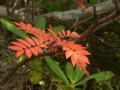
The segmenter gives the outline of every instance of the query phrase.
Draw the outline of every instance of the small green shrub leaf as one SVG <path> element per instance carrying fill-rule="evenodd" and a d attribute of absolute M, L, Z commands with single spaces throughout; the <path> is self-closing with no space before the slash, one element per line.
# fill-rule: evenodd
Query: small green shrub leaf
<path fill-rule="evenodd" d="M 65 75 L 59 66 L 60 65 L 57 65 L 55 61 L 49 56 L 45 56 L 46 62 L 48 65 L 57 76 L 62 80 L 65 85 L 69 87 L 70 85 L 70 84 Z"/>
<path fill-rule="evenodd" d="M 68 77 L 71 82 L 73 82 L 74 78 L 74 69 L 71 63 L 69 61 L 66 65 L 66 72 Z"/>
<path fill-rule="evenodd" d="M 95 79 L 97 83 L 99 83 L 103 81 L 107 80 L 113 76 L 114 74 L 112 72 L 108 71 L 104 72 L 102 72 L 94 74 L 91 75 L 80 81 L 77 85 L 84 85 L 86 82 L 87 81 L 94 78 Z"/>
<path fill-rule="evenodd" d="M 74 78 L 75 76 L 74 83 L 76 83 L 80 80 L 81 80 L 84 75 L 84 72 L 78 67 L 77 66 L 75 70 L 75 74 Z"/>
<path fill-rule="evenodd" d="M 17 27 L 9 21 L 5 19 L 1 18 L 0 20 L 3 25 L 11 32 L 21 38 L 23 38 L 27 37 L 27 34 L 21 30 L 17 29 Z"/>
<path fill-rule="evenodd" d="M 35 71 L 37 70 L 42 70 L 42 66 L 43 68 L 41 58 L 37 58 L 37 59 L 31 61 L 29 64 L 33 69 L 34 67 L 34 69 L 31 70 L 32 69 L 29 70 L 30 82 L 33 84 L 39 84 L 39 83 L 42 78 L 42 73 L 37 71 Z M 33 70 L 35 69 L 37 69 L 35 70 Z"/>
<path fill-rule="evenodd" d="M 42 78 L 42 73 L 38 72 L 34 70 L 30 70 L 29 73 L 30 78 L 30 82 L 35 85 L 35 84 L 39 84 L 39 83 Z"/>

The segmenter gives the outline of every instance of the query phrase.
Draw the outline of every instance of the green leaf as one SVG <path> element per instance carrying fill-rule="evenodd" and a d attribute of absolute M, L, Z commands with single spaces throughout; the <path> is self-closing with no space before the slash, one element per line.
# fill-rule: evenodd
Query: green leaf
<path fill-rule="evenodd" d="M 18 63 L 22 61 L 24 59 L 25 55 L 22 55 L 18 58 L 17 63 Z"/>
<path fill-rule="evenodd" d="M 30 82 L 33 84 L 39 84 L 39 83 L 42 78 L 42 73 L 38 72 L 34 70 L 30 70 L 29 73 L 30 78 Z"/>
<path fill-rule="evenodd" d="M 73 83 L 74 77 L 74 69 L 71 63 L 69 61 L 66 65 L 66 72 L 68 77 L 71 82 L 72 83 Z"/>
<path fill-rule="evenodd" d="M 55 90 L 72 90 L 72 89 L 67 87 L 64 85 L 60 83 L 57 83 L 56 87 L 57 89 Z"/>
<path fill-rule="evenodd" d="M 21 38 L 23 38 L 27 37 L 27 34 L 21 30 L 17 29 L 17 27 L 13 24 L 7 20 L 2 18 L 0 20 L 2 24 L 4 24 L 7 29 L 16 35 Z"/>
<path fill-rule="evenodd" d="M 69 87 L 70 85 L 70 84 L 65 75 L 59 66 L 60 65 L 57 65 L 55 61 L 49 56 L 45 56 L 46 62 L 48 65 L 58 77 L 62 80 L 65 85 Z"/>
<path fill-rule="evenodd" d="M 39 70 L 42 70 L 43 68 L 42 62 L 41 58 L 37 58 L 37 59 L 31 61 L 29 64 L 33 67 Z"/>
<path fill-rule="evenodd" d="M 65 27 L 61 25 L 60 25 L 58 26 L 57 26 L 53 28 L 56 34 L 58 35 L 58 33 L 62 31 L 64 28 L 65 30 Z"/>
<path fill-rule="evenodd" d="M 84 74 L 84 72 L 77 66 L 75 70 L 75 74 L 74 78 L 75 76 L 74 83 L 77 83 L 81 78 L 82 80 L 82 78 Z"/>
<path fill-rule="evenodd" d="M 38 70 L 42 70 L 42 63 L 41 58 L 37 58 L 37 59 L 31 61 L 29 64 L 31 67 L 35 68 L 36 70 L 30 70 L 29 73 L 30 78 L 30 82 L 33 84 L 39 84 L 39 83 L 42 78 L 42 73 L 37 71 L 35 71 Z"/>
<path fill-rule="evenodd" d="M 84 90 L 80 88 L 79 88 L 75 88 L 75 90 Z"/>
<path fill-rule="evenodd" d="M 84 85 L 86 82 L 87 81 L 94 78 L 95 79 L 97 83 L 99 83 L 103 81 L 107 80 L 113 76 L 114 74 L 112 72 L 108 71 L 104 72 L 102 72 L 94 74 L 91 75 L 80 81 L 77 85 Z"/>
<path fill-rule="evenodd" d="M 46 28 L 46 19 L 42 16 L 38 16 L 35 22 L 35 26 L 36 28 L 40 28 L 41 30 Z"/>

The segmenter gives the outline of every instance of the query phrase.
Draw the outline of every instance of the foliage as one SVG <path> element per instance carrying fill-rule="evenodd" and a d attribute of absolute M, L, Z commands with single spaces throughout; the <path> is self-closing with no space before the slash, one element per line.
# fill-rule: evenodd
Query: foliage
<path fill-rule="evenodd" d="M 46 61 L 49 66 L 55 73 L 58 77 L 62 79 L 62 80 L 66 86 L 69 86 L 70 84 L 67 79 L 65 75 L 60 68 L 56 63 L 56 62 L 53 61 L 49 56 L 45 56 L 46 60 Z"/>
<path fill-rule="evenodd" d="M 94 78 L 95 79 L 97 83 L 104 81 L 112 77 L 113 75 L 113 73 L 109 72 L 100 72 L 95 74 L 89 75 L 89 73 L 86 69 L 87 65 L 91 64 L 90 63 L 87 57 L 87 55 L 91 55 L 86 49 L 86 47 L 84 47 L 81 45 L 76 43 L 75 40 L 76 39 L 80 38 L 80 35 L 76 32 L 71 32 L 71 30 L 65 30 L 65 27 L 61 25 L 60 25 L 56 27 L 48 26 L 50 27 L 46 29 L 46 20 L 44 17 L 40 16 L 38 16 L 35 23 L 35 27 L 33 27 L 30 23 L 26 24 L 22 22 L 18 23 L 17 22 L 11 23 L 8 21 L 4 19 L 1 19 L 1 22 L 6 26 L 8 30 L 20 37 L 23 39 L 17 39 L 17 41 L 15 42 L 10 42 L 14 45 L 9 47 L 11 50 L 16 51 L 16 57 L 22 57 L 25 53 L 27 57 L 31 59 L 32 55 L 38 56 L 41 54 L 46 55 L 46 53 L 54 53 L 55 57 L 56 56 L 60 54 L 65 54 L 65 58 L 67 59 L 71 58 L 71 64 L 69 61 L 65 66 L 66 73 L 64 73 L 64 69 L 63 71 L 57 63 L 49 56 L 45 56 L 46 62 L 48 65 L 56 75 L 57 76 L 61 79 L 64 84 L 68 87 L 78 89 L 80 90 L 80 88 L 76 88 L 76 86 L 80 85 L 84 85 L 87 81 Z M 34 70 L 30 70 L 29 73 L 30 78 L 30 82 L 33 84 L 38 84 L 42 78 L 42 73 Z M 37 59 L 33 61 L 28 64 L 37 69 L 41 70 L 43 66 L 41 68 L 41 63 L 40 59 Z M 89 14 L 90 14 L 86 8 L 83 3 L 77 0 L 72 0 L 74 1 L 85 11 Z M 19 62 L 20 61 L 24 58 L 19 58 Z M 85 74 L 89 77 L 84 77 L 84 75 Z M 19 27 L 17 27 L 13 24 L 15 24 Z M 27 32 L 29 35 L 29 36 L 26 34 Z M 92 2 L 92 1 L 90 2 L 95 3 L 94 1 Z M 62 86 L 65 88 L 67 88 L 66 87 Z"/>
<path fill-rule="evenodd" d="M 38 84 L 42 78 L 42 73 L 35 70 L 30 70 L 29 73 L 30 78 L 30 82 L 33 84 Z M 34 60 L 29 63 L 29 65 L 33 68 L 37 69 L 38 70 L 42 70 L 43 65 L 42 67 L 42 65 L 41 58 L 38 58 Z"/>
<path fill-rule="evenodd" d="M 26 33 L 18 29 L 17 28 L 16 26 L 7 20 L 2 18 L 0 20 L 2 24 L 4 24 L 5 27 L 10 31 L 16 35 L 21 38 L 27 37 Z"/>
<path fill-rule="evenodd" d="M 107 80 L 113 76 L 113 73 L 108 71 L 106 72 L 101 72 L 94 74 L 91 75 L 85 78 L 84 75 L 83 71 L 78 67 L 75 68 L 75 71 L 73 66 L 69 61 L 66 65 L 66 73 L 65 75 L 63 69 L 62 71 L 59 65 L 54 61 L 56 60 L 54 60 L 49 56 L 45 56 L 46 61 L 48 65 L 52 70 L 64 83 L 67 87 L 72 88 L 76 88 L 76 86 L 80 85 L 84 85 L 87 81 L 94 78 L 98 84 L 99 83 L 100 83 L 106 80 Z"/>
<path fill-rule="evenodd" d="M 26 38 L 25 34 L 22 38 L 25 38 L 23 39 L 17 39 L 17 41 L 15 42 L 10 42 L 14 45 L 9 47 L 9 48 L 15 51 L 17 51 L 16 56 L 18 57 L 24 54 L 24 52 L 29 59 L 30 57 L 31 59 L 32 55 L 38 56 L 41 53 L 52 52 L 57 50 L 60 52 L 55 53 L 55 55 L 64 54 L 65 54 L 66 59 L 71 58 L 72 65 L 69 61 L 66 65 L 66 75 L 64 72 L 56 63 L 51 57 L 47 56 L 45 56 L 46 60 L 46 62 L 48 65 L 53 71 L 63 82 L 67 87 L 75 88 L 76 86 L 85 84 L 85 82 L 93 78 L 95 78 L 97 82 L 100 82 L 108 79 L 112 77 L 113 75 L 113 73 L 109 72 L 102 72 L 91 75 L 88 77 L 84 78 L 84 73 L 87 75 L 89 75 L 88 71 L 86 70 L 86 66 L 90 63 L 86 55 L 90 55 L 90 53 L 84 49 L 87 49 L 81 45 L 77 44 L 74 42 L 74 38 L 78 38 L 81 36 L 76 32 L 72 32 L 69 30 L 64 31 L 65 27 L 60 25 L 61 26 L 54 27 L 54 28 L 50 26 L 49 28 L 45 29 L 46 25 L 46 22 L 44 18 L 40 16 L 37 20 L 35 26 L 39 28 L 32 27 L 32 25 L 28 23 L 29 24 L 24 24 L 23 22 L 17 23 L 18 22 L 14 22 L 18 27 L 16 32 L 18 33 L 22 30 L 30 34 L 31 36 L 31 38 L 27 36 Z M 41 73 L 34 70 L 30 70 L 29 74 L 30 76 L 30 82 L 34 84 L 38 84 L 40 81 L 42 77 L 42 75 Z M 36 68 L 37 69 L 41 70 L 42 69 L 40 59 L 37 59 L 31 62 L 30 63 L 31 66 Z M 41 21 L 43 21 L 40 26 L 39 24 L 41 19 Z M 3 24 L 7 26 L 7 27 L 10 26 L 5 23 Z M 11 30 L 13 29 L 9 28 L 7 29 Z M 4 22 L 4 19 L 2 19 L 3 21 L 1 22 Z M 74 69 L 75 65 L 77 67 Z M 11 25 L 13 24 L 9 22 Z M 104 77 L 104 78 L 102 77 L 103 75 Z M 20 28 L 21 30 L 19 30 Z M 43 29 L 40 29 L 41 28 Z"/>
<path fill-rule="evenodd" d="M 49 51 L 56 49 L 58 49 L 62 47 L 65 52 L 66 58 L 67 60 L 70 56 L 72 61 L 73 66 L 78 66 L 79 64 L 79 66 L 86 74 L 87 76 L 88 74 L 88 73 L 86 69 L 87 64 L 90 64 L 87 57 L 86 56 L 86 55 L 90 55 L 90 53 L 85 50 L 86 48 L 78 44 L 77 43 L 76 45 L 74 41 L 69 41 L 65 40 L 65 38 L 69 38 L 72 37 L 70 38 L 80 37 L 80 35 L 79 34 L 75 32 L 70 32 L 72 31 L 68 30 L 65 32 L 65 30 L 62 30 L 62 32 L 59 32 L 59 35 L 56 34 L 51 26 L 48 28 L 46 29 L 50 32 L 49 33 L 45 32 L 47 31 L 43 29 L 43 30 L 34 27 L 33 28 L 31 24 L 24 24 L 23 22 L 17 23 L 15 21 L 15 24 L 19 26 L 18 29 L 20 29 L 26 32 L 32 34 L 30 35 L 35 35 L 30 37 L 25 37 L 25 40 L 21 39 L 17 39 L 17 42 L 10 42 L 14 45 L 9 47 L 9 48 L 17 52 L 16 55 L 16 57 L 18 57 L 24 54 L 25 53 L 28 58 L 31 58 L 32 55 L 38 56 L 38 53 L 42 53 L 46 52 L 43 50 L 45 49 Z M 80 57 L 82 58 L 79 58 Z"/>

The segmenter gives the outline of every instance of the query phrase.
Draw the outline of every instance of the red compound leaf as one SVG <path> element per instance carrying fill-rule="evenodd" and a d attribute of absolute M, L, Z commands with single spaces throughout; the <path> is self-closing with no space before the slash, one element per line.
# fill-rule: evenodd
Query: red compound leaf
<path fill-rule="evenodd" d="M 22 48 L 28 48 L 26 46 L 18 42 L 10 42 L 13 44 Z"/>
<path fill-rule="evenodd" d="M 9 48 L 12 50 L 17 51 L 24 50 L 20 47 L 16 46 L 10 46 Z"/>
<path fill-rule="evenodd" d="M 66 55 L 66 59 L 68 59 L 74 52 L 71 50 L 67 50 L 65 54 Z"/>
<path fill-rule="evenodd" d="M 30 49 L 25 49 L 25 53 L 29 59 L 30 57 L 31 59 L 32 53 Z"/>
<path fill-rule="evenodd" d="M 61 40 L 60 39 L 54 31 L 52 27 L 50 26 L 48 29 L 48 31 L 52 33 L 52 37 L 56 43 L 59 43 Z"/>
<path fill-rule="evenodd" d="M 76 44 L 72 41 L 68 41 L 65 40 L 61 41 L 60 45 L 63 47 L 63 51 L 67 52 L 65 54 L 67 60 L 70 56 L 71 57 L 71 61 L 74 67 L 76 66 L 80 66 L 78 67 L 82 68 L 80 69 L 84 71 L 86 75 L 89 75 L 88 71 L 86 69 L 87 65 L 90 64 L 90 63 L 86 55 L 90 55 L 90 53 L 84 49 L 86 48 L 81 46 L 82 45 Z"/>
<path fill-rule="evenodd" d="M 88 12 L 85 6 L 84 5 L 84 4 L 77 0 L 72 0 L 75 1 L 80 7 L 81 8 L 87 12 Z"/>
<path fill-rule="evenodd" d="M 31 37 L 36 45 L 39 45 L 39 40 L 34 37 Z"/>
<path fill-rule="evenodd" d="M 67 35 L 66 34 L 65 30 L 62 30 L 63 36 Z"/>
<path fill-rule="evenodd" d="M 81 2 L 77 0 L 72 0 L 75 1 L 80 7 L 80 8 L 84 10 L 87 14 L 91 15 L 93 14 L 89 12 L 88 9 L 86 9 L 85 5 L 83 4 L 85 4 L 89 1 L 87 0 L 84 2 L 86 3 L 81 3 Z"/>
<path fill-rule="evenodd" d="M 26 30 L 32 30 L 32 25 L 28 23 L 26 26 Z"/>
<path fill-rule="evenodd" d="M 71 56 L 71 61 L 73 66 L 75 67 L 78 62 L 76 61 L 78 61 L 75 53 L 74 52 Z"/>
<path fill-rule="evenodd" d="M 69 30 L 68 29 L 66 33 L 65 30 L 62 30 L 62 32 L 59 32 L 59 37 L 80 37 L 80 35 L 76 32 L 72 32 Z"/>
<path fill-rule="evenodd" d="M 42 37 L 45 33 L 46 34 L 45 30 L 41 30 L 34 27 L 32 27 L 32 25 L 28 23 L 29 24 L 25 24 L 22 22 L 19 23 L 15 22 L 13 23 L 15 24 L 19 27 L 17 28 L 23 30 L 26 32 L 34 35 L 37 36 L 37 37 L 42 35 Z"/>
<path fill-rule="evenodd" d="M 67 30 L 67 35 L 70 36 L 71 35 L 71 31 L 69 30 Z"/>
<path fill-rule="evenodd" d="M 55 53 L 55 56 L 62 55 L 60 54 L 65 54 L 65 52 L 64 51 L 60 51 L 60 52 Z"/>
<path fill-rule="evenodd" d="M 62 33 L 60 32 L 59 31 L 59 36 L 62 37 Z"/>
<path fill-rule="evenodd" d="M 43 53 L 42 47 L 41 49 L 39 46 L 37 46 L 35 47 L 35 48 L 37 52 Z"/>
<path fill-rule="evenodd" d="M 31 51 L 33 55 L 37 56 L 38 54 L 38 52 L 36 48 L 35 47 L 31 47 L 30 50 Z"/>
<path fill-rule="evenodd" d="M 72 32 L 69 30 L 66 31 L 64 30 L 63 29 L 61 33 L 60 31 L 58 37 L 57 34 L 56 34 L 51 26 L 47 29 L 50 33 L 46 33 L 46 31 L 45 30 L 41 30 L 33 27 L 32 26 L 31 24 L 24 24 L 23 22 L 17 23 L 15 21 L 15 24 L 19 26 L 18 28 L 23 30 L 26 31 L 26 32 L 34 35 L 34 37 L 28 38 L 30 37 L 26 37 L 25 40 L 19 39 L 16 40 L 19 42 L 12 42 L 13 46 L 8 47 L 12 50 L 17 52 L 16 55 L 16 57 L 18 57 L 24 54 L 25 53 L 28 58 L 31 58 L 32 54 L 33 55 L 37 56 L 39 52 L 40 53 L 43 53 L 43 48 L 48 48 L 46 49 L 52 52 L 56 50 L 57 48 L 58 50 L 58 46 L 60 47 L 62 46 L 63 51 L 61 51 L 55 54 L 55 55 L 64 54 L 65 54 L 66 58 L 67 59 L 71 57 L 71 61 L 74 67 L 77 66 L 78 66 L 84 71 L 86 75 L 89 75 L 88 71 L 86 69 L 87 65 L 90 64 L 90 63 L 86 55 L 90 55 L 90 53 L 86 50 L 85 50 L 86 48 L 81 45 L 73 43 L 75 42 L 73 41 L 67 41 L 65 40 L 61 41 L 61 37 L 63 39 L 65 37 L 80 37 L 80 35 L 76 32 Z M 78 2 L 81 7 L 83 7 L 81 3 Z M 73 0 L 76 1 L 78 0 Z M 53 46 L 50 46 L 51 45 Z"/>
<path fill-rule="evenodd" d="M 19 26 L 18 29 L 20 29 L 25 30 L 26 28 L 26 24 L 25 24 L 22 22 L 19 23 L 21 24 L 15 24 Z"/>
<path fill-rule="evenodd" d="M 17 39 L 19 42 L 28 47 L 31 47 L 31 43 L 30 45 L 27 41 L 21 39 Z"/>
<path fill-rule="evenodd" d="M 28 42 L 30 42 L 28 43 L 32 46 L 35 46 L 35 44 L 33 40 L 31 38 L 27 37 L 24 39 Z"/>
<path fill-rule="evenodd" d="M 18 57 L 25 53 L 28 58 L 31 58 L 32 54 L 33 55 L 37 56 L 39 52 L 40 53 L 44 53 L 43 52 L 42 48 L 47 48 L 46 44 L 47 46 L 47 43 L 44 44 L 40 39 L 40 42 L 37 38 L 33 37 L 32 38 L 26 37 L 25 40 L 20 39 L 16 39 L 19 41 L 17 42 L 13 42 L 11 43 L 15 45 L 14 46 L 10 46 L 9 48 L 14 51 L 17 51 L 16 56 L 17 57 Z"/>
<path fill-rule="evenodd" d="M 81 2 L 77 0 L 72 0 L 75 1 L 81 8 L 85 8 L 83 4 L 82 2 L 81 4 Z"/>
<path fill-rule="evenodd" d="M 17 52 L 16 55 L 17 58 L 22 55 L 24 54 L 24 50 L 21 50 Z"/>
<path fill-rule="evenodd" d="M 80 37 L 80 35 L 76 32 L 72 32 L 71 36 L 74 37 Z"/>
<path fill-rule="evenodd" d="M 18 26 L 20 26 L 20 23 L 16 22 L 12 22 Z"/>

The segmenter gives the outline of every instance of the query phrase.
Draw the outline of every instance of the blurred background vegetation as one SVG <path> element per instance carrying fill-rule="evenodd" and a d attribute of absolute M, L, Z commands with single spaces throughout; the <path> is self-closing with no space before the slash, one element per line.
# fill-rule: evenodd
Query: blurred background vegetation
<path fill-rule="evenodd" d="M 88 69 L 91 74 L 98 72 L 105 71 L 111 71 L 116 75 L 110 79 L 111 80 L 106 81 L 101 84 L 94 84 L 94 80 L 90 82 L 90 86 L 89 84 L 89 80 L 86 84 L 86 86 L 82 86 L 83 88 L 85 87 L 89 87 L 89 88 L 93 86 L 97 88 L 97 90 L 120 90 L 120 39 L 120 20 L 119 20 L 111 22 L 111 23 L 100 28 L 87 38 L 83 44 L 83 45 L 88 46 L 88 50 L 93 54 L 89 57 L 90 59 L 91 65 L 87 67 L 89 68 Z M 20 68 L 17 71 L 14 75 L 8 82 L 8 83 L 1 87 L 1 90 L 12 90 L 67 90 L 63 84 L 62 84 L 60 79 L 50 70 L 43 57 L 33 61 L 29 63 L 29 65 L 24 66 Z M 24 22 L 29 22 L 34 25 L 35 24 L 34 22 L 38 20 L 36 18 L 34 21 L 34 15 L 38 17 L 39 19 L 39 15 L 60 11 L 65 11 L 78 8 L 79 6 L 72 0 L 29 0 L 26 3 L 27 0 L 0 0 L 0 6 L 8 7 L 7 8 L 7 15 L 5 16 L 0 16 L 0 18 L 4 18 L 12 22 L 16 21 L 17 22 L 23 21 Z M 14 41 L 18 37 L 8 31 L 2 23 L 0 23 L 0 74 L 0 78 L 2 78 L 4 74 L 8 69 L 8 68 L 16 63 L 20 62 L 24 56 L 19 58 L 19 60 L 16 59 L 15 54 L 15 53 L 8 49 L 9 44 L 10 46 L 10 41 Z M 96 20 L 93 18 L 89 19 L 88 21 L 81 24 L 77 26 L 72 28 L 73 24 L 74 25 L 75 21 L 66 21 L 62 22 L 56 19 L 56 20 L 44 18 L 40 19 L 43 20 L 46 26 L 42 26 L 46 28 L 49 24 L 50 25 L 54 26 L 55 30 L 69 29 L 73 28 L 71 30 L 80 33 L 84 32 L 88 27 L 88 26 L 92 24 Z M 64 64 L 62 64 L 67 62 L 66 60 L 65 62 L 65 57 L 61 55 L 62 56 L 53 57 L 57 62 L 57 63 L 61 65 L 61 68 L 64 69 Z M 14 8 L 17 9 L 25 8 L 24 12 L 30 12 L 28 13 L 24 14 L 20 13 L 23 15 L 23 19 L 21 20 L 18 15 L 17 17 L 14 12 Z M 87 7 L 94 4 L 103 2 L 108 0 L 89 0 L 89 1 L 86 6 Z M 109 13 L 106 14 L 101 15 L 100 18 L 105 16 Z M 8 9 L 12 8 L 12 11 Z M 42 70 L 45 73 L 41 73 Z M 18 5 L 15 5 L 15 1 L 16 3 Z M 38 26 L 39 24 L 41 22 L 38 22 Z M 33 8 L 33 4 L 34 2 L 34 6 Z M 90 89 L 88 90 L 92 90 L 94 89 Z M 37 69 L 38 71 L 35 70 Z"/>

